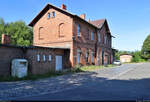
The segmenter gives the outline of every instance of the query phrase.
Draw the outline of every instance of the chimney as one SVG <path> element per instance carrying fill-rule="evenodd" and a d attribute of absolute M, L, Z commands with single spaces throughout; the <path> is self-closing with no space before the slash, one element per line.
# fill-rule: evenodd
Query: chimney
<path fill-rule="evenodd" d="M 11 40 L 9 35 L 2 34 L 1 43 L 2 44 L 10 44 Z"/>
<path fill-rule="evenodd" d="M 62 4 L 61 5 L 61 9 L 67 10 L 65 9 L 67 9 L 66 5 Z"/>
<path fill-rule="evenodd" d="M 85 20 L 86 15 L 85 14 L 81 14 L 80 17 Z"/>

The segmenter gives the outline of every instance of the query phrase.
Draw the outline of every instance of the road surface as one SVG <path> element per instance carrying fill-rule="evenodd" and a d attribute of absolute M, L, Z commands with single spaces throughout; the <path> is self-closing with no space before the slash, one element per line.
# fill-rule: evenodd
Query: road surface
<path fill-rule="evenodd" d="M 1 87 L 0 96 L 0 100 L 150 100 L 150 63 L 139 63 L 135 64 L 125 64 L 118 67 L 101 69 L 90 72 L 85 72 L 60 76 L 53 78 L 48 78 L 40 80 L 34 81 L 11 82 L 4 82 L 0 83 L 0 89 Z"/>

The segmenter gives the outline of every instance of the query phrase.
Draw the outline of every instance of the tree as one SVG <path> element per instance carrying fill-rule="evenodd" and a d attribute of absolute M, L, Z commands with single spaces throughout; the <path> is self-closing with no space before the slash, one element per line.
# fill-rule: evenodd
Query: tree
<path fill-rule="evenodd" d="M 11 44 L 15 45 L 26 46 L 32 45 L 33 37 L 33 33 L 32 28 L 28 27 L 25 23 L 26 22 L 20 21 L 18 21 L 9 23 L 5 23 L 3 19 L 0 19 L 0 38 L 2 33 L 3 35 L 3 33 L 11 36 Z"/>
<path fill-rule="evenodd" d="M 146 59 L 150 59 L 150 35 L 148 35 L 143 44 L 141 52 L 142 53 L 142 57 Z"/>
<path fill-rule="evenodd" d="M 4 34 L 6 32 L 5 29 L 6 25 L 3 19 L 1 17 L 0 20 L 0 39 L 3 32 Z M 1 38 L 0 40 L 1 42 Z"/>
<path fill-rule="evenodd" d="M 136 52 L 132 52 L 133 58 L 132 57 L 132 62 L 141 62 L 145 61 L 142 57 L 141 55 L 141 51 L 134 51 Z"/>

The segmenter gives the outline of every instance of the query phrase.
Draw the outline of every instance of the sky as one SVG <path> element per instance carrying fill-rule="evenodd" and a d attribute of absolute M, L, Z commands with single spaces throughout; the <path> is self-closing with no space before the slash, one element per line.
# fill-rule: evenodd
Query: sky
<path fill-rule="evenodd" d="M 91 19 L 89 20 L 94 20 L 106 18 L 108 22 L 111 33 L 116 38 L 113 38 L 112 43 L 112 47 L 119 50 L 133 51 L 140 50 L 142 46 L 143 42 L 150 32 L 150 0 L 0 0 L 0 5 L 1 3 L 0 10 L 0 17 L 4 19 L 6 23 L 7 22 L 12 22 L 20 20 L 22 20 L 26 22 L 26 24 L 29 24 L 32 20 L 45 6 L 48 3 L 52 4 L 58 7 L 60 7 L 62 3 L 66 5 L 67 6 L 67 10 L 72 13 L 78 15 L 85 13 L 86 15 L 86 20 Z"/>

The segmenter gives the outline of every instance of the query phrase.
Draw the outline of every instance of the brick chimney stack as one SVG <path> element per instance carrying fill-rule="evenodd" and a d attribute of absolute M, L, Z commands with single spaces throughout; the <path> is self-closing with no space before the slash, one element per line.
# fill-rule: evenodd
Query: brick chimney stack
<path fill-rule="evenodd" d="M 2 34 L 1 43 L 2 44 L 10 44 L 11 40 L 9 35 Z"/>
<path fill-rule="evenodd" d="M 86 18 L 85 19 L 86 15 L 85 14 L 81 14 L 80 17 L 85 20 Z"/>
<path fill-rule="evenodd" d="M 61 5 L 61 9 L 67 10 L 67 9 L 66 5 L 62 4 Z"/>

